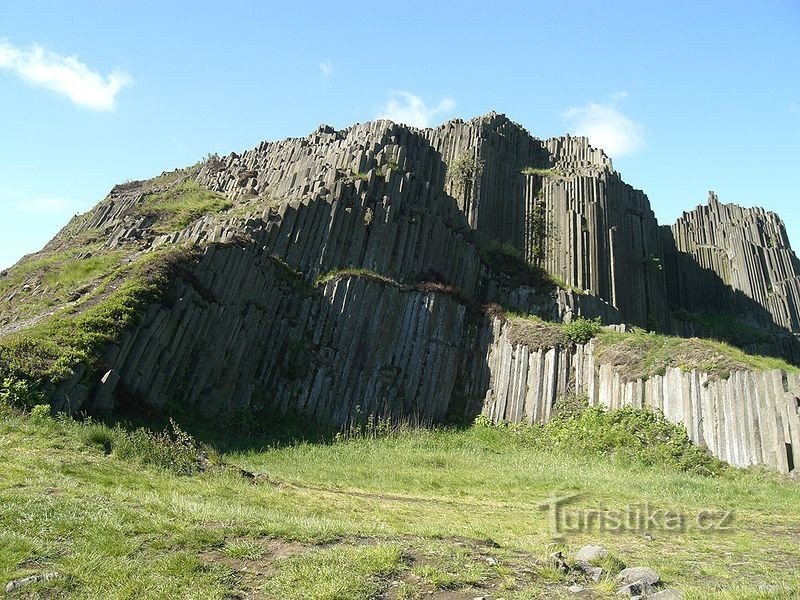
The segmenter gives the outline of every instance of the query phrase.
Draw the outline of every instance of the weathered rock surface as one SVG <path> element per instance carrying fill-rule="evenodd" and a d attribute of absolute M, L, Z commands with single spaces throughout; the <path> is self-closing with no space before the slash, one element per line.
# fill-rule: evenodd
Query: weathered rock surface
<path fill-rule="evenodd" d="M 585 545 L 576 552 L 575 557 L 575 561 L 587 563 L 602 559 L 608 556 L 608 551 L 601 546 L 595 545 Z"/>
<path fill-rule="evenodd" d="M 665 589 L 652 594 L 649 598 L 649 600 L 680 600 L 683 598 L 683 594 L 679 591 L 674 589 Z"/>
<path fill-rule="evenodd" d="M 630 584 L 638 582 L 644 582 L 651 585 L 655 585 L 659 582 L 660 578 L 659 574 L 651 568 L 645 567 L 632 567 L 621 570 L 617 578 L 617 582 L 623 584 Z"/>

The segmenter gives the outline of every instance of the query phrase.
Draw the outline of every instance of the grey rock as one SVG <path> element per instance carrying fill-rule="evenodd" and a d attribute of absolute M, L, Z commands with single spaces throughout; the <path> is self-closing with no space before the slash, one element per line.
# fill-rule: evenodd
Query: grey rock
<path fill-rule="evenodd" d="M 116 387 L 120 380 L 120 376 L 112 370 L 108 370 L 101 379 L 93 404 L 94 410 L 100 414 L 109 415 L 112 413 L 114 406 L 114 398 L 113 394 Z"/>
<path fill-rule="evenodd" d="M 624 584 L 630 584 L 638 582 L 644 582 L 648 584 L 653 585 L 659 582 L 660 578 L 657 572 L 650 568 L 646 567 L 630 567 L 622 570 L 616 578 L 617 583 Z"/>
<path fill-rule="evenodd" d="M 575 560 L 581 562 L 590 563 L 594 561 L 599 560 L 608 556 L 608 552 L 604 547 L 597 545 L 586 545 L 579 549 L 575 556 Z"/>
<path fill-rule="evenodd" d="M 593 581 L 598 582 L 602 577 L 604 570 L 600 567 L 596 566 L 583 562 L 578 562 L 576 568 L 584 573 L 592 579 Z"/>
<path fill-rule="evenodd" d="M 694 335 L 693 324 L 669 316 L 679 308 L 691 312 L 709 302 L 721 310 L 737 305 L 758 324 L 784 328 L 783 337 L 751 351 L 772 350 L 800 362 L 800 272 L 780 218 L 766 211 L 721 204 L 716 196 L 669 227 L 658 225 L 646 195 L 623 181 L 606 155 L 583 137 L 567 136 L 540 141 L 502 115 L 495 114 L 431 129 L 411 129 L 383 121 L 360 124 L 339 132 L 325 125 L 308 137 L 267 143 L 208 162 L 194 177 L 198 184 L 225 196 L 238 210 L 202 216 L 179 231 L 161 233 L 137 210 L 145 194 L 169 191 L 169 182 L 139 182 L 118 186 L 70 233 L 103 232 L 107 246 L 146 252 L 160 246 L 197 244 L 201 258 L 183 274 L 171 276 L 172 303 L 151 305 L 139 324 L 126 332 L 103 367 L 120 377 L 120 386 L 153 408 L 172 401 L 212 416 L 243 409 L 295 412 L 344 428 L 358 417 L 440 423 L 452 408 L 484 414 L 494 422 L 547 422 L 555 401 L 572 386 L 596 405 L 619 407 L 621 402 L 664 408 L 666 419 L 685 422 L 689 438 L 734 465 L 764 464 L 783 472 L 800 463 L 800 444 L 786 445 L 800 427 L 794 397 L 800 397 L 800 376 L 778 372 L 734 372 L 724 385 L 702 373 L 669 368 L 664 374 L 629 382 L 595 359 L 592 343 L 570 348 L 536 348 L 513 342 L 504 323 L 489 316 L 468 326 L 465 305 L 437 291 L 426 293 L 356 277 L 341 277 L 317 287 L 310 285 L 319 275 L 350 267 L 367 269 L 401 282 L 433 270 L 471 303 L 499 303 L 554 320 L 599 316 L 608 324 L 654 325 L 684 335 Z M 519 281 L 492 270 L 480 255 L 478 242 L 491 239 L 515 245 L 527 258 L 542 250 L 547 231 L 554 232 L 540 265 L 586 291 L 544 289 L 537 281 Z M 98 383 L 99 372 L 65 382 L 50 401 L 56 410 L 81 411 L 92 398 L 101 412 L 111 408 L 113 382 Z M 448 179 L 461 157 L 482 156 L 468 182 Z M 551 175 L 518 173 L 521 166 L 552 166 Z M 281 275 L 266 258 L 281 260 L 290 272 Z M 538 210 L 543 229 L 529 232 Z M 362 218 L 368 206 L 374 213 L 368 229 Z M 27 280 L 27 292 L 38 293 L 34 280 Z"/>
<path fill-rule="evenodd" d="M 642 580 L 624 586 L 618 590 L 617 595 L 633 598 L 638 598 L 646 596 L 652 592 L 653 586 L 649 583 Z"/>
<path fill-rule="evenodd" d="M 568 564 L 564 558 L 562 551 L 558 551 L 553 553 L 549 557 L 549 561 L 551 566 L 556 569 L 563 573 L 567 573 L 570 569 Z"/>
<path fill-rule="evenodd" d="M 59 572 L 50 572 L 31 576 L 11 581 L 5 586 L 6 593 L 9 594 L 23 588 L 37 583 L 46 582 L 63 577 Z"/>

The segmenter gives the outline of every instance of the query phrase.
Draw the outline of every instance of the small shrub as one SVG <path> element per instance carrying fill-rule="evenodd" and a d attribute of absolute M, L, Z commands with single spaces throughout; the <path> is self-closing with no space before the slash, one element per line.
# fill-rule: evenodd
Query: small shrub
<path fill-rule="evenodd" d="M 139 428 L 132 431 L 126 431 L 119 427 L 115 430 L 115 439 L 113 443 L 113 452 L 119 458 L 137 460 L 141 463 L 160 467 L 182 475 L 190 475 L 199 471 L 202 454 L 197 443 L 191 435 L 181 429 L 174 420 L 170 419 L 169 424 L 162 432 L 154 432 L 143 428 Z"/>
<path fill-rule="evenodd" d="M 490 418 L 483 414 L 479 414 L 474 420 L 473 424 L 477 427 L 487 428 L 492 426 L 493 424 Z"/>
<path fill-rule="evenodd" d="M 542 177 L 547 177 L 555 179 L 562 179 L 566 178 L 566 175 L 560 171 L 550 168 L 543 168 L 527 167 L 519 171 L 524 175 L 530 175 Z"/>
<path fill-rule="evenodd" d="M 348 277 L 358 277 L 385 284 L 399 286 L 398 282 L 387 276 L 364 268 L 345 268 L 343 269 L 336 269 L 320 275 L 315 279 L 314 286 L 317 287 L 324 285 L 333 280 Z"/>
<path fill-rule="evenodd" d="M 566 339 L 575 344 L 585 344 L 599 333 L 602 329 L 602 324 L 600 318 L 591 319 L 587 319 L 583 317 L 578 317 L 562 326 L 562 331 Z"/>
<path fill-rule="evenodd" d="M 364 213 L 363 219 L 365 227 L 369 227 L 373 223 L 374 219 L 374 213 L 373 208 L 367 207 Z"/>
<path fill-rule="evenodd" d="M 369 174 L 365 172 L 362 172 L 351 169 L 349 177 L 352 182 L 359 180 L 363 181 L 367 181 L 369 178 Z"/>
<path fill-rule="evenodd" d="M 19 379 L 15 377 L 8 377 L 4 379 L 0 388 L 0 401 L 12 406 L 20 408 L 33 408 L 40 404 L 43 399 L 43 395 L 37 385 L 27 380 Z"/>
<path fill-rule="evenodd" d="M 45 423 L 51 421 L 51 409 L 50 405 L 46 404 L 37 404 L 31 409 L 30 416 L 31 420 L 36 423 L 39 424 Z"/>
<path fill-rule="evenodd" d="M 556 401 L 554 408 L 554 418 L 569 419 L 577 417 L 584 411 L 588 409 L 588 397 L 584 394 L 571 393 L 560 398 Z"/>
<path fill-rule="evenodd" d="M 454 159 L 448 166 L 447 180 L 455 186 L 458 191 L 464 194 L 469 194 L 475 182 L 480 175 L 483 166 L 483 162 L 468 151 Z"/>

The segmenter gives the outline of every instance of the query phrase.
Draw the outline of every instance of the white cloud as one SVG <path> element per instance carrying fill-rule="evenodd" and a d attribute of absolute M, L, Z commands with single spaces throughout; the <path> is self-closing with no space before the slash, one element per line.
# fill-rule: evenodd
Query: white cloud
<path fill-rule="evenodd" d="M 71 200 L 65 198 L 55 197 L 49 198 L 39 198 L 26 201 L 18 205 L 17 209 L 22 212 L 45 213 L 66 213 L 74 211 L 78 208 L 78 204 Z"/>
<path fill-rule="evenodd" d="M 571 108 L 563 112 L 561 116 L 567 121 L 570 133 L 588 137 L 593 146 L 601 148 L 611 157 L 617 157 L 633 153 L 644 146 L 644 137 L 642 125 L 623 115 L 613 104 L 604 104 L 590 103 L 586 106 Z"/>
<path fill-rule="evenodd" d="M 319 64 L 319 68 L 322 75 L 325 79 L 329 79 L 333 77 L 334 73 L 334 69 L 332 64 L 330 60 L 325 60 Z"/>
<path fill-rule="evenodd" d="M 432 119 L 438 115 L 445 114 L 453 110 L 455 103 L 451 98 L 445 98 L 433 106 L 429 106 L 419 97 L 404 91 L 394 91 L 376 118 L 381 119 L 389 119 L 397 123 L 420 127 L 426 127 L 430 126 Z"/>
<path fill-rule="evenodd" d="M 93 70 L 73 56 L 62 56 L 35 45 L 28 51 L 16 47 L 4 40 L 0 40 L 0 68 L 8 69 L 31 84 L 41 86 L 64 95 L 76 104 L 89 109 L 107 111 L 113 109 L 117 94 L 123 87 L 133 82 L 127 73 L 115 70 L 105 77 Z"/>

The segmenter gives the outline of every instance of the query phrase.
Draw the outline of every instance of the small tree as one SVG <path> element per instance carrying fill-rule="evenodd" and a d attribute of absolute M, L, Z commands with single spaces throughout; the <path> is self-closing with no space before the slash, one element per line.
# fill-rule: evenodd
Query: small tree
<path fill-rule="evenodd" d="M 571 342 L 577 344 L 585 344 L 600 332 L 602 328 L 602 324 L 600 318 L 591 319 L 587 319 L 583 317 L 578 317 L 568 323 L 564 324 L 562 328 L 565 338 Z"/>

